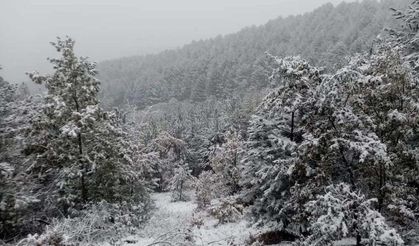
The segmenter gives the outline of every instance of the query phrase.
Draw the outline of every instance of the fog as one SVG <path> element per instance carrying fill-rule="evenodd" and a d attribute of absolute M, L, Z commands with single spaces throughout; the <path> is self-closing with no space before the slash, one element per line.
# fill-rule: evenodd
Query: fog
<path fill-rule="evenodd" d="M 47 71 L 49 66 L 46 57 L 54 55 L 54 49 L 48 44 L 58 36 L 68 35 L 77 40 L 76 49 L 80 55 L 89 56 L 92 60 L 99 61 L 126 56 L 147 54 L 181 46 L 194 40 L 205 39 L 221 34 L 236 32 L 242 28 L 251 25 L 259 25 L 279 16 L 285 16 L 303 13 L 314 9 L 327 2 L 337 4 L 342 0 L 205 0 L 118 0 L 73 0 L 69 1 L 59 0 L 0 0 L 0 65 L 4 68 L 0 71 L 0 75 L 12 82 L 28 81 L 25 72 L 34 70 Z"/>

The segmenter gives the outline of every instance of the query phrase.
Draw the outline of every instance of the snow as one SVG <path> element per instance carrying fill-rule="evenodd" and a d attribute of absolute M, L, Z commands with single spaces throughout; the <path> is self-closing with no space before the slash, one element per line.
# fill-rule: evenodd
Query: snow
<path fill-rule="evenodd" d="M 12 167 L 9 163 L 3 162 L 1 162 L 0 165 L 0 177 L 2 176 L 7 177 L 11 176 L 13 174 L 14 170 L 13 165 Z"/>
<path fill-rule="evenodd" d="M 192 201 L 184 202 L 171 202 L 171 193 L 156 193 L 151 196 L 155 203 L 155 210 L 150 218 L 138 234 L 123 240 L 124 241 L 135 241 L 135 244 L 127 244 L 125 245 L 143 246 L 160 241 L 162 237 L 164 237 L 169 234 L 173 234 L 177 233 L 180 234 L 187 232 L 190 219 L 196 206 Z"/>
<path fill-rule="evenodd" d="M 397 121 L 401 123 L 403 123 L 407 121 L 407 118 L 405 114 L 400 112 L 396 109 L 392 111 L 388 114 L 388 117 L 393 120 Z"/>
<path fill-rule="evenodd" d="M 234 242 L 234 245 L 244 245 L 244 242 L 249 236 L 257 233 L 256 229 L 248 227 L 247 220 L 243 219 L 236 223 L 218 224 L 218 220 L 212 217 L 205 212 L 197 212 L 196 209 L 197 206 L 194 200 L 183 202 L 171 202 L 171 193 L 155 193 L 151 196 L 155 203 L 155 209 L 150 219 L 137 235 L 130 236 L 123 240 L 125 246 L 146 246 L 158 242 L 169 242 L 178 245 L 188 245 L 186 239 L 190 234 L 195 242 L 189 245 L 203 245 L 226 246 Z M 198 214 L 203 219 L 203 223 L 200 227 L 192 225 L 194 215 Z M 185 240 L 183 243 L 177 240 Z M 155 244 L 158 245 L 165 245 L 163 244 Z"/>
<path fill-rule="evenodd" d="M 194 227 L 193 234 L 197 245 L 217 245 L 221 246 L 228 245 L 244 245 L 244 241 L 257 232 L 254 229 L 249 227 L 247 221 L 243 220 L 236 223 L 227 223 L 218 225 L 218 220 L 205 217 L 204 225 L 199 228 Z"/>
<path fill-rule="evenodd" d="M 79 132 L 80 132 L 80 128 L 75 125 L 74 122 L 69 122 L 69 123 L 65 125 L 60 129 L 63 134 L 73 138 L 76 138 Z"/>
<path fill-rule="evenodd" d="M 87 115 L 94 114 L 98 111 L 98 106 L 96 105 L 88 105 L 85 110 L 86 110 L 86 113 Z"/>
<path fill-rule="evenodd" d="M 139 246 L 160 245 L 158 246 L 171 245 L 198 246 L 205 246 L 209 245 L 213 246 L 246 245 L 245 242 L 250 236 L 260 233 L 260 230 L 249 226 L 248 223 L 244 217 L 237 222 L 233 223 L 219 224 L 217 219 L 213 218 L 206 211 L 196 211 L 197 206 L 194 200 L 183 202 L 172 202 L 171 193 L 155 193 L 151 195 L 155 203 L 155 209 L 151 217 L 141 230 L 135 235 L 122 239 L 123 246 Z M 350 238 L 334 242 L 334 246 L 346 246 L 355 245 L 355 238 Z M 194 218 L 202 219 L 202 223 L 200 226 L 192 225 Z M 290 243 L 284 243 L 276 246 L 290 246 Z M 193 238 L 193 242 L 189 242 L 186 238 Z M 193 194 L 189 192 L 189 196 L 193 198 Z"/>

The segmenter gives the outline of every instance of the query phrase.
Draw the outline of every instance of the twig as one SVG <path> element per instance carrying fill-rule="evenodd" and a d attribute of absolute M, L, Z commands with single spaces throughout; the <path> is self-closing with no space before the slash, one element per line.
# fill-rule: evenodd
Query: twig
<path fill-rule="evenodd" d="M 157 241 L 159 242 L 154 242 L 150 244 L 146 245 L 149 246 L 161 244 L 166 244 L 170 246 L 172 246 L 174 245 L 168 242 L 162 241 Z"/>
<path fill-rule="evenodd" d="M 209 245 L 219 242 L 224 241 L 229 239 L 233 239 L 235 237 L 231 236 L 229 237 L 227 237 L 219 240 L 208 242 L 207 245 Z"/>

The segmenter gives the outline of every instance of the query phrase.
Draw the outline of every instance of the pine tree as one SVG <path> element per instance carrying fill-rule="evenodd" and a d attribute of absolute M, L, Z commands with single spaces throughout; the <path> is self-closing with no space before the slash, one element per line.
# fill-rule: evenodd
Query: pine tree
<path fill-rule="evenodd" d="M 169 182 L 170 184 L 170 189 L 172 192 L 172 200 L 175 201 L 187 201 L 189 198 L 185 192 L 188 188 L 190 188 L 193 181 L 194 180 L 192 175 L 191 174 L 191 170 L 189 169 L 187 164 L 179 164 L 174 170 L 174 171 L 173 175 Z"/>
<path fill-rule="evenodd" d="M 25 171 L 28 167 L 22 154 L 24 140 L 23 135 L 33 117 L 34 112 L 37 110 L 37 105 L 36 100 L 19 94 L 16 87 L 5 81 L 0 77 L 0 170 L 0 238 L 8 240 L 13 237 L 22 235 L 33 229 L 37 226 L 33 219 L 37 211 L 33 211 L 33 207 L 37 207 L 38 200 L 34 192 L 35 182 L 29 178 Z"/>
<path fill-rule="evenodd" d="M 353 192 L 348 184 L 340 183 L 326 187 L 326 194 L 318 195 L 315 200 L 308 202 L 306 209 L 310 216 L 310 220 L 311 224 L 309 228 L 311 235 L 301 242 L 300 245 L 308 245 L 313 246 L 328 245 L 332 246 L 334 241 L 352 237 L 357 239 L 357 245 L 361 245 L 361 238 L 367 238 L 369 245 L 375 245 L 378 241 L 387 245 L 405 245 L 399 234 L 386 223 L 384 217 L 377 211 L 373 207 L 372 203 L 376 201 L 375 199 L 366 199 L 366 197 L 358 192 Z"/>
<path fill-rule="evenodd" d="M 97 98 L 99 90 L 99 82 L 96 78 L 95 64 L 82 57 L 78 59 L 74 52 L 74 41 L 70 38 L 62 39 L 58 38 L 56 43 L 51 43 L 62 56 L 59 58 L 49 59 L 54 66 L 54 73 L 50 75 L 40 75 L 35 72 L 28 75 L 36 83 L 45 85 L 48 91 L 42 112 L 34 123 L 28 135 L 29 141 L 26 152 L 33 160 L 31 171 L 33 175 L 39 178 L 44 187 L 41 191 L 44 201 L 53 201 L 45 207 L 54 209 L 57 202 L 67 213 L 69 208 L 77 208 L 86 203 L 104 200 L 110 202 L 118 202 L 134 200 L 139 202 L 147 200 L 146 184 L 139 171 L 139 165 L 133 161 L 135 153 L 133 145 L 129 140 L 127 135 L 122 129 L 119 119 L 116 114 L 105 112 L 101 109 Z"/>
<path fill-rule="evenodd" d="M 417 163 L 415 157 L 418 120 L 416 112 L 418 98 L 417 83 L 411 69 L 405 63 L 399 49 L 394 47 L 392 43 L 381 41 L 376 44 L 372 53 L 361 56 L 355 57 L 349 65 L 333 76 L 329 81 L 335 85 L 333 94 L 330 98 L 346 98 L 340 107 L 347 112 L 336 118 L 331 118 L 342 123 L 337 127 L 340 129 L 339 144 L 344 162 L 349 163 L 350 168 L 346 169 L 347 177 L 352 173 L 354 178 L 352 183 L 353 187 L 362 188 L 364 193 L 371 197 L 377 198 L 377 210 L 396 224 L 397 229 L 409 230 L 416 227 L 417 219 L 414 215 L 417 210 L 417 186 L 415 182 L 418 172 L 413 163 Z M 337 170 L 336 161 L 332 159 L 331 170 Z M 328 105 L 339 105 L 336 99 Z M 316 119 L 317 124 L 322 120 Z M 340 176 L 335 175 L 337 180 Z"/>
<path fill-rule="evenodd" d="M 157 162 L 153 165 L 155 170 L 154 177 L 157 181 L 157 187 L 156 187 L 158 191 L 164 191 L 170 189 L 171 185 L 170 184 L 173 176 L 175 172 L 176 168 L 184 168 L 177 171 L 182 175 L 189 170 L 186 163 L 187 151 L 185 142 L 181 140 L 174 137 L 168 133 L 163 131 L 154 139 L 152 141 L 147 148 L 148 153 L 153 153 L 158 157 Z"/>
<path fill-rule="evenodd" d="M 272 83 L 277 84 L 277 88 L 265 98 L 251 121 L 248 131 L 249 137 L 244 147 L 243 166 L 241 184 L 244 190 L 242 194 L 244 200 L 253 204 L 252 208 L 255 219 L 262 224 L 269 224 L 280 231 L 286 229 L 292 222 L 293 212 L 290 206 L 296 206 L 298 201 L 290 202 L 293 184 L 304 183 L 310 174 L 309 169 L 299 162 L 297 151 L 303 140 L 304 133 L 302 125 L 306 120 L 307 114 L 315 100 L 313 96 L 314 89 L 321 80 L 320 71 L 298 57 L 292 57 L 281 59 L 269 55 L 274 69 L 271 78 Z M 291 225 L 298 227 L 302 225 Z"/>
<path fill-rule="evenodd" d="M 216 189 L 218 188 L 216 184 L 218 180 L 214 179 L 217 178 L 212 171 L 203 171 L 198 177 L 198 178 L 195 183 L 196 188 L 195 191 L 197 206 L 198 209 L 204 209 L 211 205 L 211 201 L 215 198 L 217 193 L 220 192 Z"/>
<path fill-rule="evenodd" d="M 277 230 L 296 229 L 303 234 L 310 233 L 305 230 L 310 226 L 305 209 L 307 202 L 321 193 L 322 188 L 331 183 L 348 182 L 353 190 L 361 190 L 367 198 L 377 198 L 376 210 L 397 224 L 396 229 L 413 229 L 417 223 L 417 188 L 414 183 L 417 173 L 415 153 L 417 148 L 415 142 L 417 138 L 417 91 L 416 80 L 412 79 L 397 50 L 379 43 L 372 53 L 354 57 L 349 65 L 333 74 L 319 74 L 319 69 L 313 68 L 300 61 L 285 59 L 274 59 L 273 78 L 279 76 L 279 88 L 264 99 L 249 127 L 249 138 L 245 146 L 242 183 L 244 190 L 243 196 L 252 204 L 254 218 L 264 224 L 269 224 Z"/>
<path fill-rule="evenodd" d="M 238 138 L 236 133 L 231 132 L 227 132 L 224 137 L 224 142 L 220 144 L 216 143 L 211 150 L 212 154 L 210 155 L 209 164 L 211 168 L 214 173 L 214 179 L 217 180 L 216 188 L 218 196 L 222 197 L 235 194 L 239 191 L 239 179 L 240 175 L 239 170 L 240 155 L 241 149 L 239 138 Z"/>

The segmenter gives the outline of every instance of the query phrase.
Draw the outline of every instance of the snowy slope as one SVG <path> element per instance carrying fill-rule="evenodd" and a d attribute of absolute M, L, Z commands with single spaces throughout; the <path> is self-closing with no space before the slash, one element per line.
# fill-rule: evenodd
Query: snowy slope
<path fill-rule="evenodd" d="M 217 225 L 217 220 L 204 213 L 199 213 L 199 216 L 202 216 L 203 225 L 199 226 L 193 226 L 192 222 L 196 205 L 193 200 L 186 202 L 171 202 L 171 193 L 156 193 L 152 195 L 156 207 L 150 219 L 138 235 L 132 236 L 128 238 L 124 239 L 126 246 L 168 245 L 203 245 L 226 246 L 233 242 L 237 245 L 243 245 L 244 241 L 252 234 L 257 232 L 253 229 L 248 227 L 246 221 L 243 220 L 237 223 L 229 223 L 221 225 Z"/>
<path fill-rule="evenodd" d="M 171 193 L 155 193 L 151 196 L 155 203 L 155 209 L 150 219 L 144 226 L 137 235 L 130 236 L 123 240 L 123 246 L 149 246 L 153 245 L 164 246 L 216 246 L 245 245 L 245 242 L 250 236 L 258 233 L 257 229 L 249 227 L 247 222 L 244 218 L 240 221 L 236 223 L 218 224 L 217 220 L 213 218 L 205 212 L 197 212 L 194 200 L 186 202 L 171 202 Z M 354 245 L 354 240 L 343 240 L 335 243 L 338 246 L 343 246 Z M 193 220 L 198 217 L 203 223 L 201 226 L 193 225 Z M 281 246 L 288 246 L 291 244 L 281 244 Z"/>
<path fill-rule="evenodd" d="M 156 193 L 151 196 L 155 203 L 156 208 L 151 217 L 139 234 L 126 239 L 124 240 L 135 242 L 135 244 L 130 243 L 125 245 L 144 246 L 159 242 L 165 242 L 182 241 L 182 239 L 190 233 L 188 231 L 189 227 L 189 222 L 196 205 L 192 202 L 170 202 L 170 193 Z"/>

